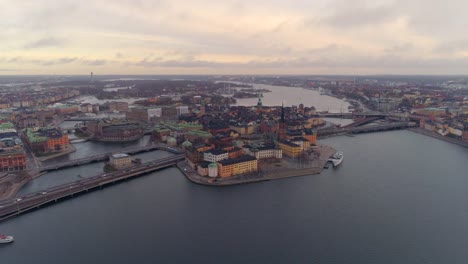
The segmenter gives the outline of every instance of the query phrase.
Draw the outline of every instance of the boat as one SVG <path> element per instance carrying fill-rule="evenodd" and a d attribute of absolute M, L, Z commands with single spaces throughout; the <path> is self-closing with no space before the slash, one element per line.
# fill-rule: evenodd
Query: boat
<path fill-rule="evenodd" d="M 80 138 L 82 139 L 74 139 L 69 142 L 71 143 L 79 143 L 88 141 L 88 139 L 84 138 Z"/>
<path fill-rule="evenodd" d="M 334 167 L 335 167 L 341 164 L 343 160 L 343 152 L 339 151 L 340 152 L 337 152 L 329 159 L 330 163 L 331 161 Z"/>
<path fill-rule="evenodd" d="M 3 235 L 0 234 L 0 243 L 10 243 L 14 241 L 14 240 L 13 236 L 9 236 Z"/>

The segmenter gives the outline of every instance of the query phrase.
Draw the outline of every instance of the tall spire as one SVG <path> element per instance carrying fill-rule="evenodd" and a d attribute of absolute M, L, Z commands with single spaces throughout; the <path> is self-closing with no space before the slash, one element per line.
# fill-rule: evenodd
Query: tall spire
<path fill-rule="evenodd" d="M 285 116 L 284 111 L 284 102 L 282 102 L 281 113 L 281 122 L 284 122 L 285 121 L 285 117 L 284 119 Z"/>

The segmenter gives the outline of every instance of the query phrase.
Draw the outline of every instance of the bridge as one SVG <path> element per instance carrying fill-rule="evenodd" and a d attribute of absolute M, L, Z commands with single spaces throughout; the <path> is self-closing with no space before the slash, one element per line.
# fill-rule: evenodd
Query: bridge
<path fill-rule="evenodd" d="M 104 118 L 100 117 L 102 118 L 96 117 L 70 117 L 68 118 L 63 119 L 63 121 L 83 121 L 81 122 L 90 121 L 98 121 Z"/>
<path fill-rule="evenodd" d="M 336 118 L 351 119 L 360 118 L 375 117 L 385 117 L 388 115 L 384 113 L 374 112 L 358 112 L 356 113 L 317 113 L 317 117 L 322 117 Z"/>
<path fill-rule="evenodd" d="M 380 119 L 385 118 L 381 116 L 376 116 L 378 117 L 373 117 L 361 118 L 352 123 L 348 124 L 349 125 L 342 126 L 342 128 L 349 128 L 362 126 L 373 122 Z"/>
<path fill-rule="evenodd" d="M 67 198 L 110 185 L 117 182 L 137 177 L 144 174 L 172 166 L 185 158 L 185 154 L 178 154 L 173 156 L 164 158 L 129 168 L 125 170 L 111 173 L 104 173 L 88 178 L 84 178 L 78 181 L 72 183 L 60 185 L 46 190 L 19 198 L 11 199 L 0 202 L 0 221 L 6 220 L 21 214 L 38 208 L 41 206 Z"/>
<path fill-rule="evenodd" d="M 383 131 L 399 129 L 404 129 L 417 126 L 415 122 L 396 122 L 395 123 L 367 126 L 356 127 L 340 128 L 335 128 L 318 130 L 318 137 L 323 137 L 335 135 L 351 134 L 366 133 Z"/>
<path fill-rule="evenodd" d="M 113 155 L 112 151 L 111 153 L 107 153 L 90 156 L 85 158 L 71 160 L 65 162 L 42 166 L 38 170 L 42 172 L 52 170 L 62 169 L 63 168 L 77 166 L 95 162 L 103 161 L 108 159 L 109 155 Z M 183 151 L 177 148 L 168 147 L 164 145 L 158 144 L 153 144 L 153 145 L 141 147 L 122 149 L 118 151 L 120 152 L 130 154 L 135 154 L 143 152 L 146 152 L 154 150 L 164 150 L 176 154 L 181 154 Z"/>

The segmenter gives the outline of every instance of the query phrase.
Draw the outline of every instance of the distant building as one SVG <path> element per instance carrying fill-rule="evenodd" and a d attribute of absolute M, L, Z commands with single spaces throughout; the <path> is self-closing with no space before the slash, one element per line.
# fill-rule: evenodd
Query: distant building
<path fill-rule="evenodd" d="M 87 121 L 85 125 L 86 127 L 86 132 L 93 140 L 113 142 L 130 141 L 136 140 L 140 138 L 144 135 L 144 131 L 143 127 L 139 124 L 134 122 L 129 122 L 124 120 L 112 119 L 113 120 L 106 119 L 96 121 Z"/>
<path fill-rule="evenodd" d="M 109 111 L 116 112 L 128 112 L 129 110 L 128 103 L 126 102 L 120 102 L 112 101 L 107 103 L 107 108 L 108 106 Z"/>

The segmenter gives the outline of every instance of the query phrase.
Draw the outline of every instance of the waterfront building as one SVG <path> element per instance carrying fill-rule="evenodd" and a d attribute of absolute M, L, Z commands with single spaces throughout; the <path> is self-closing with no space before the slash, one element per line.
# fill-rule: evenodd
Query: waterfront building
<path fill-rule="evenodd" d="M 201 176 L 208 176 L 208 167 L 210 163 L 211 162 L 205 161 L 201 161 L 197 166 L 197 173 Z"/>
<path fill-rule="evenodd" d="M 38 154 L 64 151 L 69 149 L 70 145 L 68 135 L 64 133 L 58 128 L 49 128 L 45 128 L 33 129 L 29 128 L 25 129 L 22 133 L 25 135 L 25 139 L 27 143 L 34 152 Z"/>
<path fill-rule="evenodd" d="M 278 143 L 281 149 L 282 149 L 283 155 L 294 158 L 298 157 L 302 153 L 302 149 L 301 146 L 290 141 L 284 140 L 279 140 Z"/>
<path fill-rule="evenodd" d="M 218 149 L 211 149 L 213 150 L 209 150 L 203 153 L 203 160 L 210 162 L 217 162 L 229 158 L 229 155 L 227 151 Z"/>
<path fill-rule="evenodd" d="M 109 156 L 109 164 L 116 169 L 120 169 L 128 167 L 132 165 L 132 161 L 130 155 L 123 153 L 119 153 L 117 154 L 113 154 Z"/>
<path fill-rule="evenodd" d="M 77 105 L 61 104 L 57 103 L 54 107 L 54 110 L 57 115 L 68 115 L 73 114 L 79 111 L 80 109 L 81 108 Z"/>
<path fill-rule="evenodd" d="M 258 161 L 256 158 L 249 155 L 244 155 L 237 158 L 232 159 L 228 159 L 222 160 L 218 162 L 218 173 L 220 177 L 229 177 L 242 174 L 256 172 L 258 171 Z"/>
<path fill-rule="evenodd" d="M 213 178 L 218 176 L 218 165 L 215 163 L 210 163 L 208 166 L 208 175 L 209 177 L 213 177 Z"/>
<path fill-rule="evenodd" d="M 129 122 L 125 120 L 113 119 L 103 119 L 98 121 L 87 121 L 85 124 L 86 128 L 86 132 L 93 140 L 110 142 L 131 141 L 136 140 L 140 138 L 144 135 L 144 129 L 140 124 L 136 123 Z"/>

